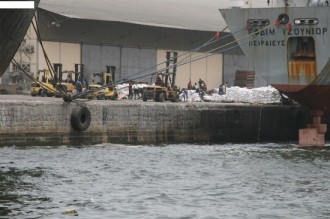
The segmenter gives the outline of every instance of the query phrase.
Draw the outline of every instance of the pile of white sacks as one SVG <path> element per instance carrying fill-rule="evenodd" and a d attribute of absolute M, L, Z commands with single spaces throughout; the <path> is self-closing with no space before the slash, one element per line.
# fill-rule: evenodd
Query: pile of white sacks
<path fill-rule="evenodd" d="M 270 104 L 281 103 L 281 97 L 278 91 L 274 88 L 270 86 L 266 87 L 253 88 L 251 89 L 234 86 L 226 88 L 226 93 L 222 95 L 218 95 L 218 88 L 212 89 L 212 94 L 205 94 L 202 99 L 199 93 L 194 90 L 188 90 L 188 98 L 187 102 L 213 102 L 236 103 L 240 103 L 263 104 Z M 128 84 L 117 85 L 118 94 L 121 99 L 127 99 L 128 93 Z M 132 86 L 137 86 L 143 88 L 146 84 L 137 84 Z M 184 101 L 183 95 L 181 92 L 180 96 L 180 100 Z"/>
<path fill-rule="evenodd" d="M 238 87 L 234 86 L 235 87 L 230 87 L 226 89 L 226 94 L 222 95 L 218 95 L 218 89 L 213 89 L 217 92 L 216 93 L 211 95 L 205 95 L 204 98 L 205 101 L 224 102 L 245 103 L 266 104 L 281 103 L 281 97 L 278 91 L 274 88 L 269 86 L 267 87 L 252 88 L 252 89 Z"/>

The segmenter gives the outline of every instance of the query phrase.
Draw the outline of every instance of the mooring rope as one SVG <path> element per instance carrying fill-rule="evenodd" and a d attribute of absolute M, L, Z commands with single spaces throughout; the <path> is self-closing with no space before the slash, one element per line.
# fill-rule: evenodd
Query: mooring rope
<path fill-rule="evenodd" d="M 256 34 L 270 27 L 275 25 L 276 24 L 267 26 L 266 27 L 247 35 L 243 36 L 236 40 L 236 39 L 228 43 L 212 49 L 197 56 L 188 61 L 183 61 L 177 62 L 177 63 L 158 70 L 156 71 L 151 72 L 142 76 L 133 78 L 130 80 L 135 80 L 144 77 L 144 78 L 155 74 L 159 72 L 165 71 L 169 69 L 187 64 L 191 62 L 197 61 L 216 54 L 229 50 L 239 47 L 247 43 L 251 42 L 250 40 L 240 44 L 238 43 L 237 45 L 224 49 L 221 48 L 223 48 L 242 40 L 245 38 L 249 37 L 251 35 Z M 222 49 L 216 53 L 210 54 L 211 53 L 216 51 L 220 49 Z M 236 31 L 239 32 L 245 29 L 244 27 L 242 30 Z M 226 37 L 230 36 L 231 35 L 227 35 Z M 263 36 L 266 37 L 268 36 Z"/>
<path fill-rule="evenodd" d="M 183 56 L 187 55 L 183 60 L 190 57 L 191 54 L 195 53 L 201 49 L 202 48 L 210 45 L 220 40 L 220 38 L 217 38 L 217 34 L 215 34 L 206 42 L 200 46 L 193 49 L 182 54 L 175 56 L 171 57 L 171 59 L 177 59 Z M 160 65 L 167 63 L 168 62 L 167 60 L 150 67 L 148 67 L 148 68 L 138 72 L 131 75 L 126 78 L 128 80 L 132 80 L 131 77 L 133 77 L 142 73 L 148 70 L 153 69 Z M 222 30 L 218 33 L 220 34 L 224 32 L 228 27 L 228 26 Z"/>

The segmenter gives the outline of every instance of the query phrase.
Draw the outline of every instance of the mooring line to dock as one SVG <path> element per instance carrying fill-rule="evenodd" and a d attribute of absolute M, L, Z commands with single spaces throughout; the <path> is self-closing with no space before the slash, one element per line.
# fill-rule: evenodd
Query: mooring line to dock
<path fill-rule="evenodd" d="M 208 46 L 220 40 L 222 40 L 230 36 L 231 35 L 228 35 L 222 38 L 220 38 L 220 34 L 222 34 L 228 27 L 227 25 L 226 27 L 219 32 L 218 32 L 213 36 L 206 42 L 200 46 L 197 47 L 182 54 L 172 57 L 170 58 L 172 59 L 176 59 L 180 57 L 185 56 L 182 60 L 178 61 L 177 63 L 156 71 L 153 69 L 162 64 L 164 64 L 168 61 L 167 60 L 159 63 L 151 67 L 145 69 L 141 71 L 134 73 L 126 78 L 126 80 L 133 80 L 137 78 L 142 78 L 142 77 L 151 75 L 155 74 L 160 71 L 165 71 L 169 69 L 170 68 L 174 67 L 178 64 L 184 61 L 188 58 L 192 59 L 191 58 L 191 55 L 197 52 L 202 48 L 206 46 Z M 148 70 L 152 70 L 151 72 L 143 74 L 141 74 L 147 71 Z M 241 31 L 245 29 L 240 30 Z"/>

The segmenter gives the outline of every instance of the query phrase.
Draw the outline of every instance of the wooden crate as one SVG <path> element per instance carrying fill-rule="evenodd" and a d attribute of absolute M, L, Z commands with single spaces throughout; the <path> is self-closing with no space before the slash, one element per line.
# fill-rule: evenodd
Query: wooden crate
<path fill-rule="evenodd" d="M 253 88 L 254 86 L 255 75 L 255 71 L 251 71 L 237 70 L 235 74 L 234 86 L 245 87 L 249 88 Z"/>

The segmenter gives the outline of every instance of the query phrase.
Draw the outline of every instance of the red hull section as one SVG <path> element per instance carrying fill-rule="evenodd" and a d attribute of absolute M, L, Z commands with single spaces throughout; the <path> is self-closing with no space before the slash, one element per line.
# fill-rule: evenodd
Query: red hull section
<path fill-rule="evenodd" d="M 313 85 L 315 84 L 307 85 L 292 85 L 276 84 L 272 84 L 272 86 L 285 95 L 312 110 L 323 110 L 325 116 L 330 116 L 330 85 Z"/>

